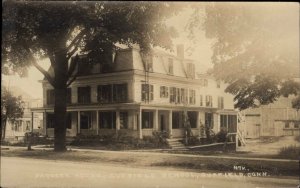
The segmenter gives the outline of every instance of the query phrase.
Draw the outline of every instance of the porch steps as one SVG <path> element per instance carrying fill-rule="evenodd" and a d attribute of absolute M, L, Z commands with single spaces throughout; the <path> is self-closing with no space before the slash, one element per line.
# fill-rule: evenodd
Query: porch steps
<path fill-rule="evenodd" d="M 181 142 L 179 141 L 182 139 L 167 139 L 168 144 L 172 149 L 177 150 L 188 150 L 186 146 Z"/>

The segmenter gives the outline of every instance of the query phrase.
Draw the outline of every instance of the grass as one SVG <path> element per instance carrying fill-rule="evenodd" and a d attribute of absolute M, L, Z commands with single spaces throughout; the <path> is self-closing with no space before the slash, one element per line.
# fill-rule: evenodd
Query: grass
<path fill-rule="evenodd" d="M 279 156 L 283 158 L 296 159 L 300 159 L 300 146 L 293 145 L 291 146 L 285 147 L 281 148 L 281 149 L 278 155 Z"/>
<path fill-rule="evenodd" d="M 11 157 L 35 158 L 37 159 L 70 161 L 85 162 L 110 163 L 128 166 L 156 167 L 173 168 L 189 170 L 200 172 L 214 171 L 215 172 L 237 172 L 241 173 L 260 172 L 264 172 L 271 176 L 298 176 L 298 162 L 262 161 L 241 159 L 229 159 L 219 158 L 217 159 L 213 157 L 209 158 L 189 157 L 185 156 L 163 155 L 153 155 L 142 152 L 138 153 L 125 153 L 99 152 L 75 151 L 69 151 L 62 153 L 57 153 L 50 150 L 39 150 L 27 151 L 24 149 L 13 149 L 9 150 L 2 150 L 1 152 L 2 156 Z M 247 170 L 245 171 L 240 171 L 234 170 L 234 166 L 244 166 Z"/>

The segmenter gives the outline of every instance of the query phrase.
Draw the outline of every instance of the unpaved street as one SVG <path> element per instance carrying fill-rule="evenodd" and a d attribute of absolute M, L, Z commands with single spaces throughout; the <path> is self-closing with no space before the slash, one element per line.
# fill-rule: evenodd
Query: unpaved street
<path fill-rule="evenodd" d="M 148 169 L 144 168 L 133 168 L 106 163 L 78 162 L 52 161 L 37 159 L 28 159 L 9 157 L 1 157 L 1 187 L 123 187 L 133 188 L 138 187 L 152 188 L 191 187 L 204 188 L 208 187 L 237 188 L 243 187 L 247 188 L 262 187 L 294 187 L 299 183 L 297 179 L 279 179 L 267 177 L 245 177 L 227 174 L 220 175 L 209 173 L 198 173 L 186 171 L 172 170 L 168 170 L 161 168 Z"/>

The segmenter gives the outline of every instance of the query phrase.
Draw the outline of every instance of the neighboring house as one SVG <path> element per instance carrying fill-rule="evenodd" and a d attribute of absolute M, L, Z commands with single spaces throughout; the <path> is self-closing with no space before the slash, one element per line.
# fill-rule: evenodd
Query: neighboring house
<path fill-rule="evenodd" d="M 121 133 L 140 138 L 144 136 L 151 136 L 153 131 L 167 131 L 171 137 L 176 138 L 184 137 L 185 133 L 183 126 L 183 119 L 182 115 L 185 110 L 188 114 L 193 135 L 198 136 L 200 131 L 200 122 L 213 127 L 214 132 L 218 132 L 221 127 L 225 127 L 231 132 L 236 132 L 237 128 L 237 113 L 233 107 L 233 96 L 224 93 L 224 85 L 205 75 L 196 75 L 194 61 L 185 59 L 183 46 L 177 46 L 177 56 L 154 50 L 150 55 L 142 55 L 138 48 L 133 48 L 120 50 L 112 55 L 108 54 L 104 54 L 103 62 L 95 64 L 86 71 L 83 76 L 79 76 L 73 84 L 69 87 L 67 98 L 68 102 L 67 111 L 68 115 L 67 122 L 67 137 L 72 137 L 79 134 L 84 135 L 103 135 Z M 31 110 L 36 113 L 43 113 L 44 117 L 43 130 L 46 135 L 50 137 L 54 137 L 54 116 L 53 112 L 54 100 L 54 91 L 51 85 L 45 80 L 42 80 L 43 86 L 44 99 L 42 108 L 35 108 Z M 85 60 L 84 56 L 81 56 L 81 61 Z"/>
<path fill-rule="evenodd" d="M 36 132 L 37 130 L 38 132 L 41 127 L 42 118 L 43 117 L 38 114 L 32 114 L 30 108 L 42 107 L 42 103 L 41 99 L 36 99 L 32 97 L 24 91 L 18 87 L 14 86 L 13 86 L 9 88 L 10 92 L 15 96 L 22 96 L 22 100 L 24 103 L 24 113 L 22 118 L 18 118 L 14 123 L 7 121 L 6 130 L 6 134 L 5 139 L 11 141 L 16 141 L 24 139 L 25 133 L 27 132 L 31 132 L 32 130 Z M 33 119 L 33 123 L 32 125 L 32 121 Z"/>
<path fill-rule="evenodd" d="M 300 129 L 299 130 L 300 120 L 300 111 L 293 109 L 291 104 L 293 97 L 286 98 L 281 96 L 277 101 L 273 103 L 268 105 L 264 105 L 258 108 L 253 108 L 243 111 L 242 113 L 244 117 L 244 129 L 246 133 L 245 136 L 247 138 L 257 138 L 261 136 L 274 136 L 295 135 L 299 135 Z"/>

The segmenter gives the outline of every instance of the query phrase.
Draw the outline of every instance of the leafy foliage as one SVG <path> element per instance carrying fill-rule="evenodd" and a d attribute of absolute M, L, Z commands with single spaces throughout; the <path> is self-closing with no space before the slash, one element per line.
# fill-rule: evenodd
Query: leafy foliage
<path fill-rule="evenodd" d="M 299 83 L 293 83 L 289 86 L 291 78 L 299 77 L 299 31 L 297 18 L 299 17 L 298 4 L 292 4 L 274 3 L 270 4 L 258 3 L 210 3 L 205 5 L 205 15 L 203 23 L 198 22 L 198 28 L 194 21 L 190 25 L 190 29 L 199 28 L 200 23 L 208 38 L 214 39 L 212 62 L 215 66 L 211 72 L 217 79 L 224 80 L 229 85 L 226 91 L 235 95 L 236 108 L 243 109 L 273 102 L 281 95 L 287 96 L 290 94 L 299 94 L 299 89 L 296 92 L 295 88 L 299 88 Z"/>
<path fill-rule="evenodd" d="M 8 121 L 13 123 L 16 119 L 23 117 L 24 109 L 23 104 L 24 106 L 24 102 L 22 100 L 21 96 L 15 97 L 17 96 L 13 96 L 11 92 L 6 88 L 5 87 L 1 87 L 1 131 L 1 139 L 5 139 L 6 123 Z"/>

